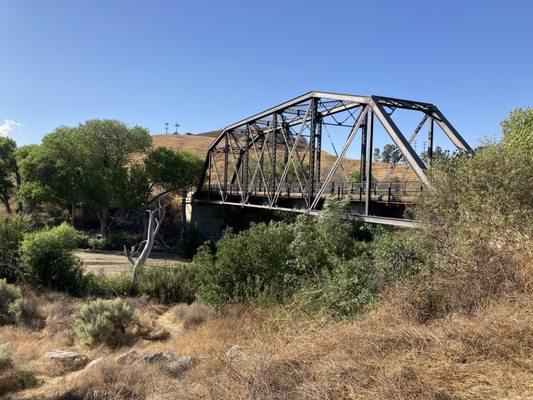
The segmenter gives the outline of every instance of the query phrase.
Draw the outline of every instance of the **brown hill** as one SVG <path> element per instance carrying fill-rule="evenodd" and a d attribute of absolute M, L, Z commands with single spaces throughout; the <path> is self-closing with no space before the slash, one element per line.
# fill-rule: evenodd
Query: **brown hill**
<path fill-rule="evenodd" d="M 220 131 L 211 131 L 195 135 L 169 134 L 152 135 L 152 139 L 155 147 L 165 147 L 173 150 L 184 149 L 190 151 L 202 159 L 205 158 L 208 148 L 214 140 L 220 133 Z M 392 174 L 392 178 L 403 180 L 417 180 L 416 176 L 409 166 L 402 165 L 398 165 Z M 323 151 L 321 157 L 321 173 L 323 177 L 328 173 L 336 159 L 334 155 Z M 389 164 L 379 162 L 373 164 L 373 174 L 378 181 L 383 178 L 389 168 Z M 344 159 L 341 164 L 347 175 L 359 169 L 360 161 L 355 159 Z"/>

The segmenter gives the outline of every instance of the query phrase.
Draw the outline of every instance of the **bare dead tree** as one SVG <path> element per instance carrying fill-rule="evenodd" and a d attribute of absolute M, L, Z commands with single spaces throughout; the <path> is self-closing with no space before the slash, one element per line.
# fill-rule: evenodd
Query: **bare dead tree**
<path fill-rule="evenodd" d="M 148 223 L 146 229 L 146 239 L 129 249 L 124 245 L 124 252 L 130 264 L 131 270 L 131 283 L 130 290 L 135 287 L 138 276 L 145 264 L 151 252 L 163 220 L 165 215 L 165 210 L 167 205 L 162 206 L 160 202 L 157 209 L 153 210 L 147 209 L 148 217 Z"/>

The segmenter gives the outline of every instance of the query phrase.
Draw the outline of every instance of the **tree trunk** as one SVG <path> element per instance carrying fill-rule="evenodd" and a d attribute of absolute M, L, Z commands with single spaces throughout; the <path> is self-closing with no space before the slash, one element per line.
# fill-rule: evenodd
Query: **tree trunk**
<path fill-rule="evenodd" d="M 1 200 L 4 205 L 6 210 L 8 214 L 12 214 L 12 210 L 10 205 L 9 202 L 9 197 L 6 192 L 5 195 L 1 197 Z"/>
<path fill-rule="evenodd" d="M 75 203 L 72 203 L 71 206 L 71 216 L 70 214 L 71 226 L 74 227 L 75 227 L 75 216 L 76 208 Z"/>
<path fill-rule="evenodd" d="M 100 233 L 103 237 L 107 235 L 107 227 L 108 209 L 106 208 L 102 208 L 98 213 L 97 211 L 97 216 L 100 222 Z"/>
<path fill-rule="evenodd" d="M 144 246 L 138 258 L 135 261 L 128 252 L 126 248 L 125 249 L 126 254 L 132 266 L 132 278 L 130 290 L 131 292 L 135 287 L 137 278 L 139 273 L 142 269 L 146 262 L 152 250 L 154 243 L 159 231 L 161 224 L 161 220 L 157 219 L 156 213 L 160 210 L 152 211 L 148 210 L 149 217 L 148 219 L 147 238 L 145 242 L 144 241 Z"/>
<path fill-rule="evenodd" d="M 17 189 L 17 199 L 18 197 L 18 191 L 21 185 L 21 178 L 20 174 L 17 169 L 17 172 L 15 173 Z M 23 211 L 23 203 L 19 200 L 18 199 L 17 208 L 17 213 L 22 213 Z"/>

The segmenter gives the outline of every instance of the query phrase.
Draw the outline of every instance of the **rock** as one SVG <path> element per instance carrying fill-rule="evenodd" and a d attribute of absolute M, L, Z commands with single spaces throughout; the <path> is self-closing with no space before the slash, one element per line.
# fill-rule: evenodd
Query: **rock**
<path fill-rule="evenodd" d="M 235 345 L 234 345 L 226 352 L 226 356 L 230 358 L 237 358 L 243 360 L 247 358 L 248 350 L 247 348 L 241 346 Z"/>
<path fill-rule="evenodd" d="M 123 364 L 130 363 L 133 361 L 138 358 L 138 354 L 136 350 L 131 350 L 127 352 L 116 358 L 115 361 L 120 364 Z"/>
<path fill-rule="evenodd" d="M 144 356 L 141 360 L 141 362 L 148 363 L 170 362 L 178 360 L 178 356 L 170 352 L 158 352 L 148 355 Z"/>
<path fill-rule="evenodd" d="M 13 346 L 11 342 L 7 342 L 0 345 L 0 354 L 6 354 L 11 355 L 13 351 Z"/>
<path fill-rule="evenodd" d="M 86 368 L 94 367 L 95 366 L 103 362 L 104 358 L 102 357 L 98 357 L 87 364 Z"/>
<path fill-rule="evenodd" d="M 186 371 L 195 364 L 198 360 L 198 358 L 193 356 L 189 356 L 185 355 L 179 357 L 174 361 L 169 362 L 165 364 L 164 369 L 171 375 L 175 377 L 178 376 Z"/>
<path fill-rule="evenodd" d="M 62 363 L 71 364 L 85 365 L 88 360 L 87 356 L 84 354 L 72 351 L 66 351 L 54 349 L 47 349 L 44 353 L 45 356 L 51 359 Z"/>

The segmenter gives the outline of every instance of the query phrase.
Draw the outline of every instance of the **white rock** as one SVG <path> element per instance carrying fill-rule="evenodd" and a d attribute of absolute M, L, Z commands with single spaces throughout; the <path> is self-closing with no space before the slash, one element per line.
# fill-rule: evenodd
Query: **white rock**
<path fill-rule="evenodd" d="M 152 354 L 144 356 L 141 360 L 142 362 L 147 363 L 169 362 L 176 361 L 179 357 L 170 352 L 157 352 Z"/>
<path fill-rule="evenodd" d="M 78 367 L 82 366 L 86 364 L 88 360 L 87 356 L 84 354 L 72 351 L 66 351 L 54 349 L 45 349 L 44 355 L 49 358 L 60 363 L 74 367 L 74 366 Z"/>
<path fill-rule="evenodd" d="M 115 361 L 120 364 L 129 363 L 130 363 L 137 358 L 138 358 L 138 354 L 137 351 L 133 350 L 131 350 L 127 352 L 116 358 Z"/>
<path fill-rule="evenodd" d="M 198 359 L 197 357 L 184 355 L 179 357 L 174 361 L 166 363 L 164 367 L 167 372 L 174 376 L 177 376 L 186 371 L 195 364 Z"/>
<path fill-rule="evenodd" d="M 105 359 L 102 357 L 98 357 L 87 364 L 86 368 L 92 367 L 101 363 Z"/>
<path fill-rule="evenodd" d="M 230 358 L 237 358 L 243 360 L 247 358 L 248 350 L 247 348 L 241 346 L 235 345 L 234 345 L 226 352 L 226 356 Z"/>

